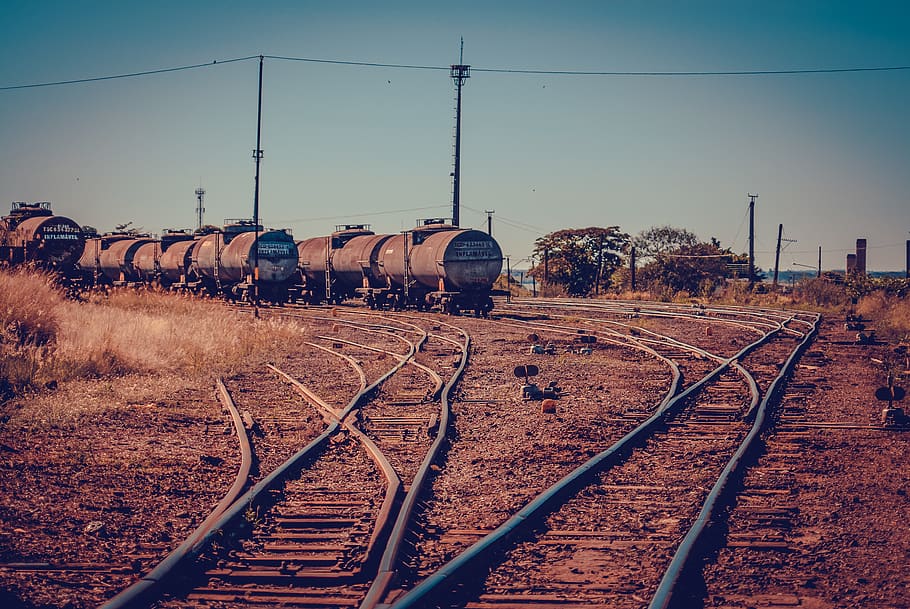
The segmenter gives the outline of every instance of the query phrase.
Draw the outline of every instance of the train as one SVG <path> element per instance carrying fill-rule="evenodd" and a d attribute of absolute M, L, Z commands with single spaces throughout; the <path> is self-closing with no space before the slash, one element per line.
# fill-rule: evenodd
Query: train
<path fill-rule="evenodd" d="M 295 241 L 288 230 L 265 229 L 246 219 L 226 220 L 222 227 L 209 227 L 195 231 L 165 231 L 159 238 L 133 233 L 86 234 L 75 221 L 53 214 L 49 204 L 14 203 L 10 215 L 0 219 L 0 256 L 7 265 L 31 263 L 56 271 L 80 287 L 146 285 L 247 301 L 263 301 L 279 304 L 301 301 L 311 304 L 338 303 L 358 298 L 372 308 L 438 310 L 453 314 L 470 311 L 485 316 L 493 309 L 493 285 L 502 272 L 503 255 L 499 244 L 488 233 L 455 226 L 441 218 L 421 220 L 414 229 L 395 234 L 375 234 L 367 224 L 339 225 L 331 235 Z"/>

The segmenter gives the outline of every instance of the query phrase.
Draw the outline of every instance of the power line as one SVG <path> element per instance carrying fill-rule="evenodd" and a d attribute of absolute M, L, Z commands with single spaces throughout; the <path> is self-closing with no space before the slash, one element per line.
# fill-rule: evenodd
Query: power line
<path fill-rule="evenodd" d="M 818 68 L 781 69 L 767 70 L 689 71 L 605 71 L 583 70 L 557 70 L 471 67 L 472 71 L 496 74 L 567 76 L 644 77 L 723 77 L 826 74 L 901 71 L 910 70 L 910 64 L 889 66 Z M 129 78 L 210 67 L 218 65 L 259 59 L 260 55 L 249 56 L 189 65 L 112 75 L 47 82 L 0 86 L 2 91 L 85 83 Z M 438 71 L 449 71 L 451 66 L 388 63 L 353 60 L 340 60 L 276 55 L 262 55 L 263 58 L 286 61 L 375 68 Z"/>
<path fill-rule="evenodd" d="M 877 66 L 873 67 L 788 69 L 784 70 L 743 70 L 721 71 L 590 71 L 556 70 L 513 69 L 491 68 L 471 68 L 476 72 L 540 75 L 597 76 L 637 76 L 672 77 L 723 76 L 755 76 L 778 75 L 822 74 L 841 73 L 872 72 L 910 70 L 910 66 Z"/>
<path fill-rule="evenodd" d="M 321 221 L 369 217 L 419 211 L 434 209 L 447 208 L 447 204 L 442 205 L 435 205 L 409 208 L 360 213 L 360 214 L 339 215 L 331 216 L 290 219 L 278 220 L 278 222 L 285 223 L 315 222 Z"/>
<path fill-rule="evenodd" d="M 816 74 L 872 72 L 910 70 L 910 65 L 899 65 L 897 66 L 849 67 L 831 68 L 806 68 L 762 70 L 696 71 L 598 71 L 576 70 L 557 70 L 471 67 L 472 71 L 479 72 L 502 74 L 551 75 L 582 76 L 657 76 L 661 77 L 684 76 L 750 76 Z M 348 61 L 286 56 L 265 55 L 266 58 L 281 60 L 314 63 L 370 67 L 448 71 L 451 66 L 442 66 L 382 63 L 362 61 Z"/>
<path fill-rule="evenodd" d="M 151 70 L 122 74 L 58 81 L 4 86 L 0 87 L 0 91 L 75 84 L 120 79 L 196 69 L 231 63 L 246 61 L 259 58 L 259 55 L 221 60 L 213 60 L 212 62 Z"/>
<path fill-rule="evenodd" d="M 439 66 L 408 64 L 399 64 L 359 61 L 336 60 L 272 55 L 264 55 L 265 58 L 279 60 L 322 64 L 385 68 L 400 69 L 425 70 L 439 70 L 449 72 L 450 66 Z"/>

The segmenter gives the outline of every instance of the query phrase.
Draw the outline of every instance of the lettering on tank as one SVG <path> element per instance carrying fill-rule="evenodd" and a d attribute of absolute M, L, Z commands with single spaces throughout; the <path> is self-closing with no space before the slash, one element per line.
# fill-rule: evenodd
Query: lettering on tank
<path fill-rule="evenodd" d="M 70 240 L 79 240 L 81 236 L 81 230 L 74 226 L 62 223 L 43 227 L 42 233 L 45 240 L 63 241 Z"/>
<path fill-rule="evenodd" d="M 293 244 L 285 242 L 265 242 L 260 240 L 258 246 L 258 254 L 262 257 L 281 258 L 290 256 Z"/>
<path fill-rule="evenodd" d="M 499 259 L 501 258 L 496 249 L 491 241 L 483 240 L 478 241 L 457 241 L 452 244 L 452 249 L 450 257 L 453 259 L 468 259 L 472 260 Z"/>

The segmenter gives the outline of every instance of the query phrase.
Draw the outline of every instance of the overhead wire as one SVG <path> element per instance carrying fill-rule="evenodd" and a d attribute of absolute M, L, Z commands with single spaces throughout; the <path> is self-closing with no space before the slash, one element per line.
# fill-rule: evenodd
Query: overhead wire
<path fill-rule="evenodd" d="M 650 71 L 598 70 L 559 70 L 483 67 L 472 67 L 471 70 L 476 73 L 560 76 L 652 77 L 731 77 L 754 76 L 830 74 L 902 71 L 910 70 L 910 65 L 893 65 L 885 66 L 777 69 L 759 70 Z M 260 58 L 287 61 L 321 64 L 390 69 L 399 69 L 433 71 L 449 71 L 451 66 L 392 63 L 356 60 L 344 60 L 264 54 L 240 57 L 195 64 L 118 74 L 54 81 L 0 86 L 0 91 L 4 91 L 95 82 L 198 69 L 231 63 L 248 61 Z"/>
<path fill-rule="evenodd" d="M 380 215 L 385 215 L 418 211 L 422 211 L 432 209 L 439 209 L 444 207 L 448 207 L 448 203 L 444 205 L 437 205 L 388 210 L 355 214 L 328 216 L 279 220 L 279 222 L 284 223 L 313 222 L 320 221 L 345 219 L 366 217 L 370 217 Z"/>
<path fill-rule="evenodd" d="M 150 75 L 197 69 L 232 63 L 258 59 L 258 55 L 220 60 L 214 60 L 210 62 L 127 73 L 121 74 L 56 81 L 15 85 L 0 86 L 0 91 L 34 88 L 53 86 L 86 83 L 131 78 Z"/>

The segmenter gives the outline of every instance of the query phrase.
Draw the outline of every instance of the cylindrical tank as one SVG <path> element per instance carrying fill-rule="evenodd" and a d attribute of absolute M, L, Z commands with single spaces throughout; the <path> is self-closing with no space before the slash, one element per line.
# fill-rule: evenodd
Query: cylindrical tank
<path fill-rule="evenodd" d="M 311 290 L 321 289 L 324 296 L 324 290 L 326 283 L 327 260 L 330 237 L 324 236 L 305 239 L 296 243 L 298 255 L 298 265 L 307 281 L 307 287 Z"/>
<path fill-rule="evenodd" d="M 24 260 L 33 260 L 54 268 L 65 268 L 74 266 L 84 249 L 85 239 L 80 226 L 74 220 L 61 216 L 40 216 L 28 218 L 19 223 L 13 233 L 13 246 L 24 248 Z"/>
<path fill-rule="evenodd" d="M 140 280 L 148 282 L 152 281 L 158 277 L 158 265 L 161 254 L 161 243 L 158 241 L 151 241 L 141 245 L 136 251 L 133 260 L 133 266 L 136 274 Z"/>
<path fill-rule="evenodd" d="M 473 291 L 490 290 L 502 271 L 503 256 L 499 244 L 487 233 L 471 229 L 466 230 L 440 231 L 426 236 L 422 243 L 413 247 L 410 257 L 412 278 L 426 287 L 448 291 Z"/>
<path fill-rule="evenodd" d="M 191 253 L 191 270 L 199 277 L 211 280 L 221 277 L 218 262 L 221 251 L 224 247 L 223 237 L 223 233 L 214 233 L 203 236 L 197 239 Z"/>
<path fill-rule="evenodd" d="M 378 265 L 380 269 L 379 278 L 390 287 L 395 288 L 400 288 L 404 285 L 405 271 L 405 234 L 398 234 L 396 235 L 390 235 L 379 252 Z"/>
<path fill-rule="evenodd" d="M 408 236 L 409 250 L 407 254 L 409 261 L 408 274 L 411 280 L 430 291 L 478 291 L 489 290 L 501 273 L 503 258 L 499 244 L 488 234 L 472 229 L 461 229 L 446 225 L 435 225 L 410 232 Z M 395 235 L 386 241 L 380 249 L 379 260 L 383 275 L 387 277 L 392 287 L 402 287 L 405 279 L 405 235 Z"/>
<path fill-rule="evenodd" d="M 197 242 L 194 240 L 190 239 L 175 243 L 167 247 L 161 255 L 159 262 L 159 266 L 163 281 L 170 283 L 180 282 L 187 275 L 192 262 L 191 257 L 193 249 Z"/>
<path fill-rule="evenodd" d="M 100 259 L 100 270 L 109 281 L 139 281 L 140 277 L 134 265 L 134 261 L 137 250 L 142 246 L 153 241 L 147 238 L 127 238 L 113 243 L 101 252 Z"/>
<path fill-rule="evenodd" d="M 270 230 L 259 234 L 258 245 L 259 280 L 263 282 L 281 283 L 291 278 L 298 268 L 298 251 L 292 237 L 283 231 Z M 244 280 L 246 276 L 253 274 L 256 236 L 252 231 L 235 235 L 221 250 L 219 277 L 229 282 L 239 282 Z"/>
<path fill-rule="evenodd" d="M 101 255 L 106 250 L 114 243 L 125 240 L 132 240 L 131 236 L 123 234 L 114 234 L 86 239 L 84 247 L 80 258 L 78 259 L 77 266 L 85 275 L 101 273 Z"/>
<path fill-rule="evenodd" d="M 77 266 L 82 272 L 89 273 L 100 272 L 100 257 L 102 241 L 101 237 L 92 238 L 86 239 L 81 257 L 78 259 Z"/>
<path fill-rule="evenodd" d="M 337 281 L 343 288 L 352 289 L 364 287 L 381 288 L 387 285 L 379 266 L 379 256 L 384 245 L 394 235 L 380 235 L 372 234 L 357 236 L 352 238 L 344 244 L 342 248 L 334 251 L 331 262 Z"/>

